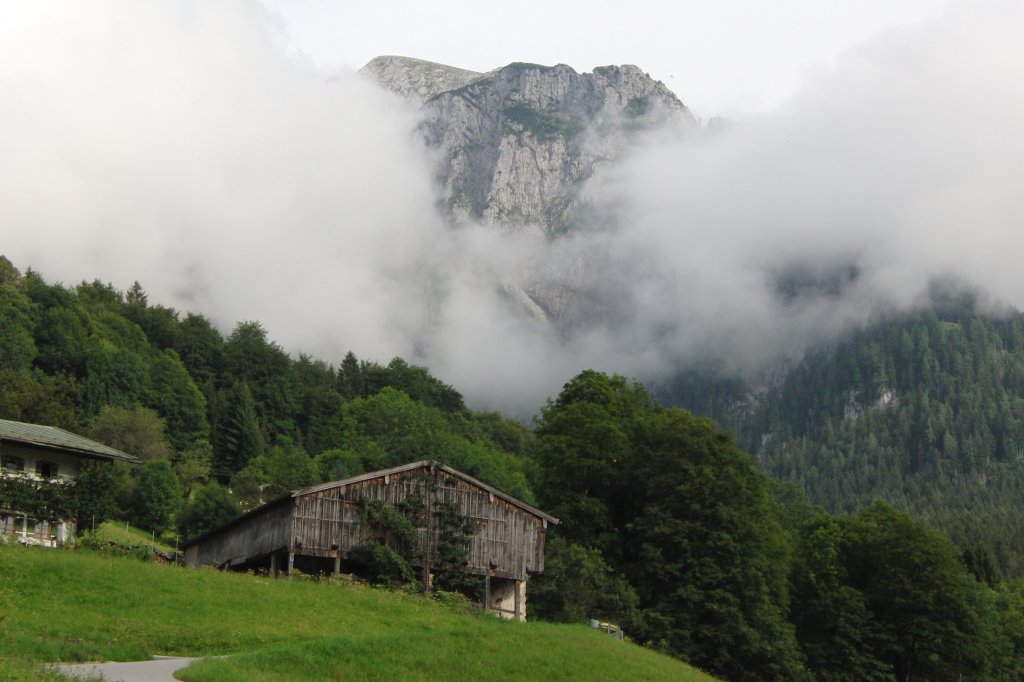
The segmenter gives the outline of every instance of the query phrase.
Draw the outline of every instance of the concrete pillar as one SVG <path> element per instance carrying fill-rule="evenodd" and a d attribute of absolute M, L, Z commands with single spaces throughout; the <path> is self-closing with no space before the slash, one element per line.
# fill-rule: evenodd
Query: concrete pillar
<path fill-rule="evenodd" d="M 290 550 L 288 556 L 287 574 L 289 577 L 292 575 L 294 564 L 295 552 Z"/>
<path fill-rule="evenodd" d="M 525 581 L 520 581 L 516 580 L 514 587 L 514 616 L 515 620 L 522 621 L 526 621 L 525 612 Z"/>
<path fill-rule="evenodd" d="M 341 560 L 340 553 L 336 553 L 334 559 L 334 568 L 333 572 L 335 576 L 339 576 L 340 574 Z"/>

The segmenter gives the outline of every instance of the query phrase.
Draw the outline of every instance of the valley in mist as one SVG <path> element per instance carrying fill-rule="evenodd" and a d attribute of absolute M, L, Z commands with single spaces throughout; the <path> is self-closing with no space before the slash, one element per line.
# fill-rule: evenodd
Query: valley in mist
<path fill-rule="evenodd" d="M 701 361 L 748 377 L 885 314 L 921 305 L 936 278 L 980 288 L 993 308 L 1024 305 L 1024 282 L 1018 271 L 1024 209 L 1019 187 L 1024 169 L 1024 11 L 1016 2 L 965 6 L 929 23 L 890 30 L 846 53 L 833 68 L 808 74 L 799 93 L 771 113 L 709 124 L 716 112 L 694 112 L 699 124 L 647 131 L 618 162 L 601 169 L 580 192 L 599 221 L 551 238 L 537 230 L 448 223 L 439 211 L 433 170 L 437 152 L 424 146 L 415 107 L 355 73 L 320 74 L 282 51 L 274 37 L 274 19 L 252 2 L 166 2 L 140 4 L 47 2 L 4 8 L 0 30 L 0 188 L 1 252 L 17 266 L 69 284 L 98 277 L 126 290 L 137 279 L 154 302 L 204 314 L 227 332 L 239 320 L 259 320 L 284 349 L 338 363 L 347 351 L 378 361 L 401 355 L 459 388 L 473 406 L 528 416 L 584 367 L 652 380 Z M 504 286 L 528 271 L 565 275 L 586 316 L 562 328 L 523 313 Z"/>

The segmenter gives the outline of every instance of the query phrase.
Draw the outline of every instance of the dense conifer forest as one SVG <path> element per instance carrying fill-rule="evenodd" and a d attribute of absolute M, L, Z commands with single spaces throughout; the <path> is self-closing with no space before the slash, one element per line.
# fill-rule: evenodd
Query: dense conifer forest
<path fill-rule="evenodd" d="M 739 437 L 707 418 L 660 404 L 640 383 L 590 370 L 570 379 L 540 412 L 532 428 L 497 414 L 470 410 L 456 389 L 399 357 L 383 364 L 348 353 L 338 367 L 302 355 L 290 357 L 255 320 L 238 322 L 226 336 L 205 317 L 152 303 L 139 283 L 122 292 L 97 280 L 66 287 L 0 259 L 0 418 L 60 426 L 138 455 L 143 465 L 93 471 L 87 487 L 57 504 L 6 484 L 0 490 L 0 506 L 18 505 L 42 515 L 66 512 L 131 520 L 158 534 L 189 538 L 289 489 L 421 459 L 440 460 L 541 507 L 563 521 L 549 536 L 546 571 L 530 582 L 530 614 L 552 620 L 612 619 L 635 639 L 730 680 L 1024 680 L 1024 583 L 1012 577 L 1020 549 L 996 541 L 1020 503 L 1019 479 L 1023 324 L 1017 316 L 991 322 L 964 307 L 955 315 L 926 312 L 891 323 L 813 356 L 738 418 L 742 385 L 709 384 L 701 397 Z M 677 390 L 698 392 L 692 379 Z"/>
<path fill-rule="evenodd" d="M 958 544 L 995 559 L 999 569 L 1012 578 L 1024 575 L 1024 330 L 1024 315 L 1016 311 L 984 312 L 970 293 L 945 293 L 925 309 L 888 318 L 837 343 L 813 350 L 780 380 L 758 391 L 738 380 L 720 380 L 712 373 L 691 373 L 666 386 L 665 398 L 728 424 L 745 450 L 756 455 L 765 470 L 780 478 L 799 482 L 811 500 L 835 512 L 853 512 L 882 499 L 950 535 Z"/>

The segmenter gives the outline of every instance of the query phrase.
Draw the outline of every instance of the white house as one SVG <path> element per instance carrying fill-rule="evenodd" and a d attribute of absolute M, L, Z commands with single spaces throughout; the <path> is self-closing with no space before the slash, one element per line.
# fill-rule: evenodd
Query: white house
<path fill-rule="evenodd" d="M 31 424 L 0 419 L 0 477 L 15 477 L 39 480 L 71 481 L 78 473 L 86 460 L 139 462 L 134 456 L 56 427 Z M 20 510 L 12 508 L 12 501 L 0 496 L 0 536 L 13 536 L 18 542 L 55 546 L 70 538 L 74 532 L 73 520 L 67 519 L 55 523 L 35 519 Z"/>

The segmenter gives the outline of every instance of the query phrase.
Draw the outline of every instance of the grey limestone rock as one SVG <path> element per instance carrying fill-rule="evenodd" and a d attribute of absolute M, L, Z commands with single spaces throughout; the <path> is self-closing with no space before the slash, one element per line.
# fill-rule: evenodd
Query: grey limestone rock
<path fill-rule="evenodd" d="M 443 150 L 436 177 L 442 189 L 443 207 L 453 222 L 469 219 L 508 228 L 533 226 L 553 235 L 569 229 L 579 218 L 580 190 L 599 166 L 621 156 L 633 135 L 670 121 L 684 124 L 693 121 L 688 111 L 671 91 L 633 66 L 603 67 L 582 75 L 565 65 L 550 67 L 527 64 L 513 64 L 491 72 L 461 87 L 438 93 L 424 103 L 422 128 L 428 145 Z"/>
<path fill-rule="evenodd" d="M 484 74 L 402 57 L 377 57 L 360 71 L 385 87 L 414 102 L 422 102 L 420 128 L 427 145 L 438 152 L 436 174 L 442 212 L 452 224 L 470 221 L 509 230 L 531 230 L 553 240 L 574 230 L 591 228 L 600 219 L 587 209 L 584 187 L 602 168 L 624 155 L 637 135 L 667 124 L 683 129 L 697 124 L 689 111 L 668 88 L 633 65 L 599 67 L 583 75 L 564 64 L 551 67 L 517 62 Z M 568 262 L 559 276 L 550 271 L 525 273 L 515 290 L 513 298 L 528 297 L 532 304 L 524 306 L 533 314 L 557 322 L 571 313 L 582 265 Z"/>
<path fill-rule="evenodd" d="M 483 76 L 483 74 L 423 60 L 398 56 L 380 56 L 373 59 L 359 70 L 360 74 L 372 78 L 388 89 L 415 103 L 420 104 L 433 96 L 445 91 L 461 87 Z"/>

